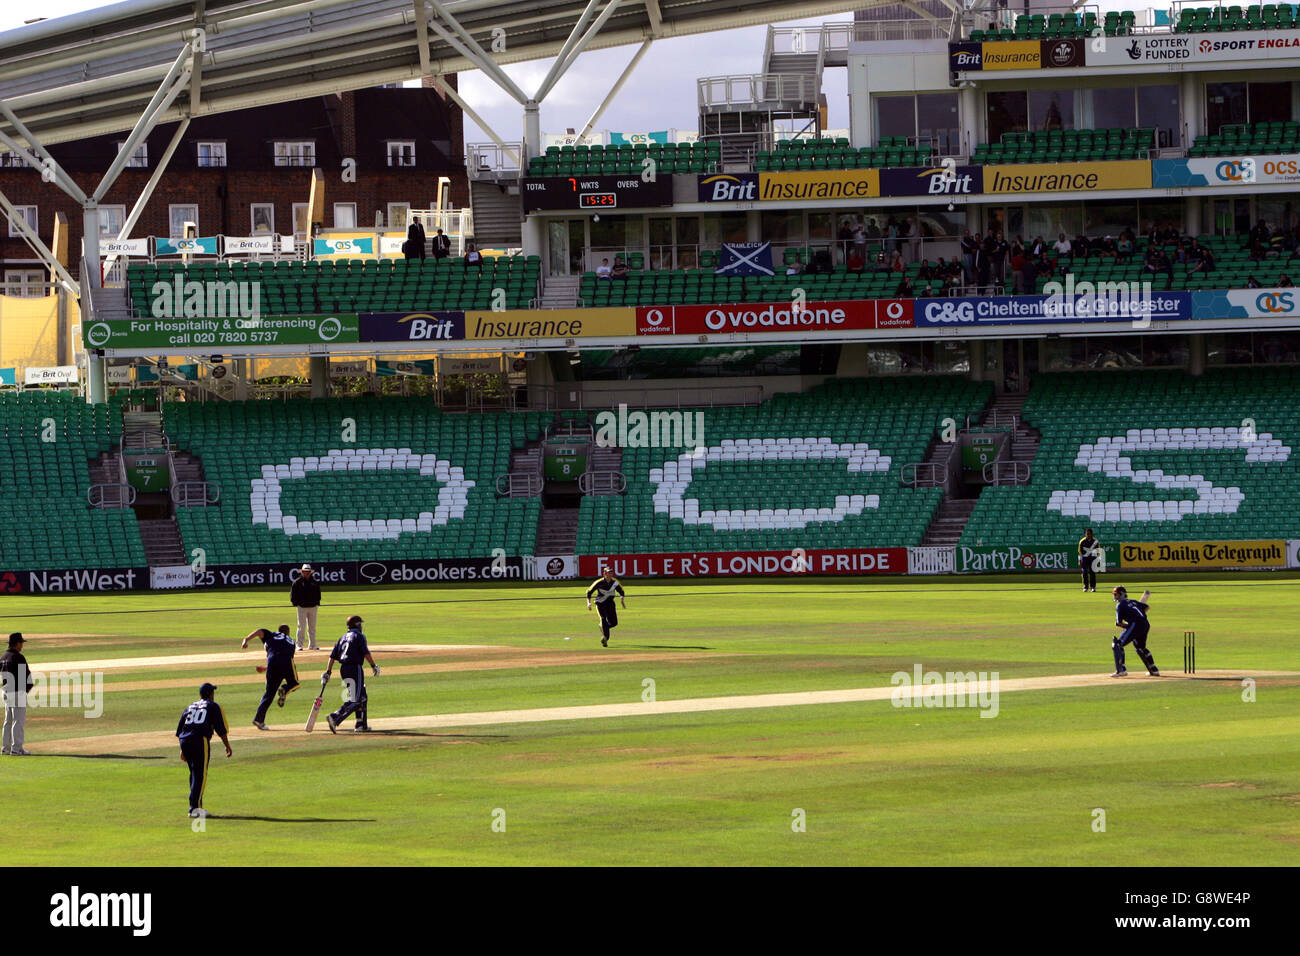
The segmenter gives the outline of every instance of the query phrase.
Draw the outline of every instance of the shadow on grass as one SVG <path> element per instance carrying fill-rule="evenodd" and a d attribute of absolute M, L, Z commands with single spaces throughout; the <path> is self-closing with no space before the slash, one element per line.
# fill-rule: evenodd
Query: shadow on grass
<path fill-rule="evenodd" d="M 39 752 L 31 755 L 41 757 L 60 757 L 80 759 L 117 760 L 168 760 L 166 756 L 157 756 L 122 754 L 112 754 L 108 753 L 98 754 L 70 753 L 47 753 Z"/>
<path fill-rule="evenodd" d="M 362 823 L 377 822 L 377 819 L 367 818 L 281 818 L 255 815 L 221 814 L 209 813 L 206 819 L 217 820 L 286 823 Z"/>
<path fill-rule="evenodd" d="M 510 735 L 500 734 L 453 734 L 407 730 L 381 730 L 377 729 L 364 734 L 359 734 L 355 736 L 415 737 L 433 737 L 449 739 L 496 739 L 505 740 L 512 739 Z"/>
<path fill-rule="evenodd" d="M 660 645 L 630 644 L 618 643 L 620 644 L 611 645 L 610 650 L 625 649 L 656 649 L 679 650 L 699 650 L 704 651 L 713 650 L 713 647 L 701 646 L 675 645 Z"/>

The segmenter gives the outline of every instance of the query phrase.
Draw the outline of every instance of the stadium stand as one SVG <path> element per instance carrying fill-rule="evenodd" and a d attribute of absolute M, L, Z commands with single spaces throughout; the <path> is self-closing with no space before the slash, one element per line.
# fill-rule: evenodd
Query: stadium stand
<path fill-rule="evenodd" d="M 1293 398 L 1300 390 L 1300 370 L 1293 367 L 1212 370 L 1197 378 L 1178 371 L 1103 372 L 1084 374 L 1054 373 L 1036 377 L 1023 410 L 1024 421 L 1043 433 L 1028 485 L 985 487 L 960 540 L 963 545 L 1060 545 L 1077 539 L 1090 524 L 1103 542 L 1290 538 L 1300 536 L 1300 514 L 1285 504 L 1300 496 L 1300 469 L 1288 441 L 1300 428 L 1300 409 Z M 1246 421 L 1254 422 L 1254 432 L 1242 430 Z"/>
<path fill-rule="evenodd" d="M 205 547 L 209 563 L 293 562 L 308 554 L 318 561 L 415 558 L 488 557 L 496 547 L 511 555 L 532 553 L 540 507 L 539 499 L 498 499 L 494 481 L 508 471 L 510 451 L 540 437 L 550 413 L 505 413 L 445 414 L 426 398 L 368 398 L 210 404 L 170 402 L 163 407 L 166 433 L 181 448 L 201 457 L 208 480 L 223 489 L 220 507 L 179 509 L 178 517 L 186 548 Z M 341 430 L 348 418 L 355 420 L 355 443 L 343 444 Z"/>
<path fill-rule="evenodd" d="M 1270 121 L 1251 124 L 1236 124 L 1223 126 L 1218 134 L 1204 134 L 1196 137 L 1188 154 L 1193 158 L 1238 155 L 1292 153 L 1300 150 L 1300 123 L 1293 121 Z"/>
<path fill-rule="evenodd" d="M 1295 27 L 1297 14 L 1300 9 L 1290 4 L 1268 4 L 1264 5 L 1217 7 L 1183 8 L 1174 29 L 1179 33 L 1228 32 L 1259 30 L 1289 29 Z"/>
<path fill-rule="evenodd" d="M 491 309 L 496 288 L 505 290 L 505 308 L 526 309 L 536 295 L 541 265 L 539 256 L 484 257 L 482 270 L 466 268 L 462 260 L 398 259 L 224 262 L 132 264 L 127 273 L 128 294 L 136 317 L 149 316 L 156 281 L 173 285 L 177 273 L 185 281 L 259 283 L 261 314 L 296 314 L 405 311 L 440 309 Z"/>
<path fill-rule="evenodd" d="M 646 158 L 655 160 L 657 174 L 702 174 L 717 171 L 721 162 L 721 145 L 717 142 L 666 144 L 653 142 L 646 144 L 548 146 L 545 154 L 529 161 L 528 176 L 615 175 L 641 175 Z"/>
<path fill-rule="evenodd" d="M 970 30 L 970 40 L 980 42 L 1007 40 L 1024 40 L 1074 38 L 1084 38 L 1096 35 L 1099 28 L 1096 13 L 1074 14 L 1024 14 L 1017 16 L 1013 29 Z M 1133 11 L 1110 11 L 1105 14 L 1100 26 L 1100 32 L 1109 37 L 1124 36 L 1133 33 L 1137 14 Z"/>
<path fill-rule="evenodd" d="M 978 144 L 972 155 L 972 162 L 978 165 L 1109 161 L 1131 159 L 1145 159 L 1153 146 L 1155 130 L 1150 128 L 1107 128 L 1094 130 L 1045 130 L 1004 133 L 999 142 Z"/>
<path fill-rule="evenodd" d="M 949 375 L 918 380 L 833 379 L 805 393 L 778 393 L 757 407 L 703 409 L 707 452 L 698 458 L 666 448 L 633 448 L 624 450 L 623 469 L 629 483 L 625 495 L 582 499 L 576 550 L 581 554 L 606 554 L 918 545 L 942 494 L 937 488 L 912 489 L 900 483 L 902 465 L 922 460 L 944 417 L 961 419 L 985 406 L 993 387 Z"/>
<path fill-rule="evenodd" d="M 0 539 L 0 571 L 23 569 L 129 568 L 145 566 L 145 556 L 135 515 L 131 509 L 93 509 L 88 506 L 87 491 L 91 484 L 89 462 L 115 446 L 122 432 L 121 399 L 99 406 L 86 405 L 75 392 L 31 390 L 0 395 L 0 521 L 6 532 Z M 53 422 L 52 441 L 46 426 Z"/>
<path fill-rule="evenodd" d="M 916 146 L 909 144 L 906 137 L 881 137 L 877 148 L 852 149 L 847 138 L 825 139 L 799 139 L 779 142 L 775 151 L 759 150 L 756 154 L 754 166 L 756 172 L 929 166 L 934 158 L 931 146 Z"/>

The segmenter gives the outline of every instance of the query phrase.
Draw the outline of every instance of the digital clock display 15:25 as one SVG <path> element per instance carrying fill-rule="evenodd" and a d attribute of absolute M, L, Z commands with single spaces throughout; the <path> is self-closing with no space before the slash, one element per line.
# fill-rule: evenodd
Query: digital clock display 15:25
<path fill-rule="evenodd" d="M 617 194 L 613 192 L 604 192 L 602 193 L 582 193 L 579 197 L 579 204 L 580 208 L 611 208 L 617 206 Z"/>

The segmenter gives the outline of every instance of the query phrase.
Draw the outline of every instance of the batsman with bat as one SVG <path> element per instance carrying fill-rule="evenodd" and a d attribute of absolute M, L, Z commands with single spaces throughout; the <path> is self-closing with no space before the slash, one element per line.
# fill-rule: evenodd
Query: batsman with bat
<path fill-rule="evenodd" d="M 1124 628 L 1122 634 L 1113 638 L 1112 647 L 1116 669 L 1113 677 L 1127 677 L 1124 647 L 1132 641 L 1136 652 L 1148 670 L 1149 676 L 1160 677 L 1159 671 L 1146 644 L 1150 626 L 1146 613 L 1149 607 L 1150 590 L 1146 590 L 1139 601 L 1129 600 L 1125 587 L 1117 586 L 1111 592 L 1116 604 L 1116 619 L 1115 626 Z"/>
<path fill-rule="evenodd" d="M 260 628 L 253 631 L 242 640 L 241 648 L 247 649 L 250 640 L 260 637 L 265 647 L 268 661 L 264 667 L 258 667 L 259 672 L 266 672 L 266 688 L 252 723 L 260 730 L 266 730 L 265 718 L 273 698 L 280 707 L 284 706 L 287 695 L 300 686 L 293 658 L 297 646 L 290 636 L 290 625 L 282 623 L 276 631 Z"/>
<path fill-rule="evenodd" d="M 340 662 L 340 669 L 348 697 L 338 711 L 327 715 L 327 722 L 331 732 L 336 734 L 338 725 L 351 714 L 356 714 L 355 732 L 370 732 L 366 716 L 368 699 L 365 686 L 362 661 L 367 661 L 372 669 L 372 676 L 379 676 L 380 670 L 369 650 L 366 638 L 361 629 L 364 620 L 359 616 L 353 615 L 347 619 L 347 630 L 332 649 L 326 671 L 322 675 L 323 686 L 330 679 L 335 660 Z"/>

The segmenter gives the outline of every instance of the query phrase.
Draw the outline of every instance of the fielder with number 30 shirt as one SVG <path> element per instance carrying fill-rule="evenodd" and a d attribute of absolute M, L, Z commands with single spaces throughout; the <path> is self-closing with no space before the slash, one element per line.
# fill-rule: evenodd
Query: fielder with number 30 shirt
<path fill-rule="evenodd" d="M 210 740 L 213 733 L 217 733 L 224 745 L 227 758 L 233 755 L 228 738 L 228 725 L 222 710 L 214 699 L 216 686 L 206 682 L 199 689 L 200 699 L 187 707 L 179 720 L 175 736 L 179 738 L 182 757 L 187 763 L 190 771 L 189 817 L 207 816 L 203 804 L 210 750 Z"/>

